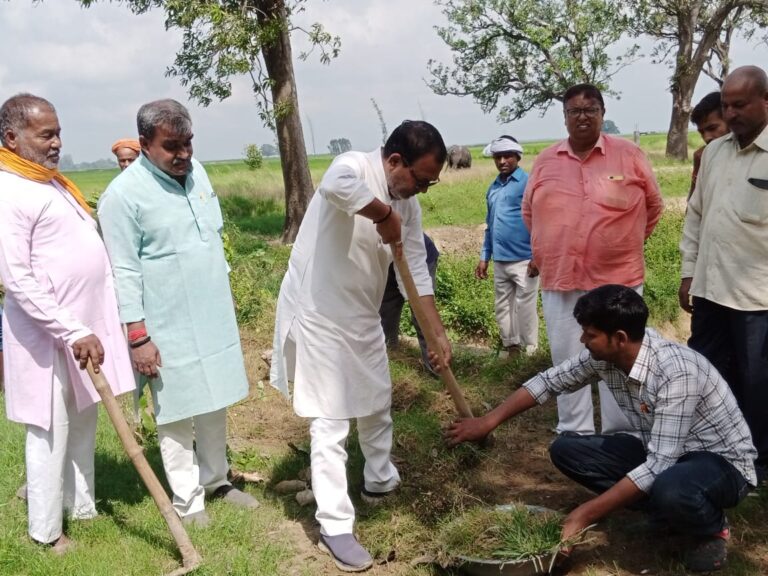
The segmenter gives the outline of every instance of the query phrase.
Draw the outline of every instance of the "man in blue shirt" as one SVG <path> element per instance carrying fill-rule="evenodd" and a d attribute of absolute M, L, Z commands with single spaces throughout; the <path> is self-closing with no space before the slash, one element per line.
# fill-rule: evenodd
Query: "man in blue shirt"
<path fill-rule="evenodd" d="M 537 306 L 538 278 L 529 271 L 531 256 L 530 235 L 523 222 L 521 209 L 523 196 L 529 176 L 518 164 L 522 156 L 523 148 L 514 137 L 503 135 L 492 142 L 484 149 L 484 155 L 493 157 L 499 174 L 487 191 L 487 225 L 479 261 L 475 271 L 475 278 L 486 280 L 489 260 L 493 259 L 495 295 L 495 312 L 503 347 L 511 357 L 535 350 L 538 344 L 538 323 Z"/>

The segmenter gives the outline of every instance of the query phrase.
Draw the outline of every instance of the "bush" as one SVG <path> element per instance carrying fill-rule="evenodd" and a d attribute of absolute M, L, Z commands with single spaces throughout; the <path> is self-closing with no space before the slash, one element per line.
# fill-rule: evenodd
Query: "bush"
<path fill-rule="evenodd" d="M 227 219 L 225 223 L 224 246 L 226 255 L 231 268 L 230 283 L 235 302 L 237 319 L 240 326 L 252 326 L 261 321 L 271 326 L 272 319 L 280 286 L 286 269 L 290 249 L 282 246 L 270 246 L 263 240 L 251 234 L 241 231 L 237 226 Z"/>
<path fill-rule="evenodd" d="M 494 291 L 492 278 L 482 281 L 474 279 L 474 270 L 477 262 L 475 257 L 458 258 L 444 255 L 439 260 L 437 271 L 437 285 L 436 296 L 437 304 L 445 329 L 460 337 L 487 340 L 491 346 L 498 340 L 499 334 L 494 312 Z"/>
<path fill-rule="evenodd" d="M 254 144 L 250 144 L 245 147 L 244 152 L 245 157 L 244 160 L 245 164 L 252 170 L 261 168 L 263 164 L 263 158 L 262 153 L 258 146 Z"/>

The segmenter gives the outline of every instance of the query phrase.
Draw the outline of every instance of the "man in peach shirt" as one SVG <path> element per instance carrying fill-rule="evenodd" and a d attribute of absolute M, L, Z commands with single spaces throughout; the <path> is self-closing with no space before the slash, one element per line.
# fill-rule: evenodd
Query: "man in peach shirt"
<path fill-rule="evenodd" d="M 662 214 L 663 203 L 651 166 L 640 149 L 625 139 L 601 133 L 605 108 L 601 91 L 591 84 L 579 84 L 568 89 L 563 97 L 564 115 L 568 138 L 542 151 L 536 159 L 523 200 L 523 219 L 531 233 L 533 257 L 532 272 L 540 272 L 543 310 L 553 363 L 557 365 L 581 352 L 580 327 L 573 317 L 573 307 L 580 296 L 592 289 L 605 284 L 620 284 L 631 287 L 641 293 L 644 279 L 644 241 L 651 233 Z M 590 387 L 558 397 L 558 433 L 595 434 L 595 429 Z M 602 434 L 628 432 L 631 427 L 603 382 L 599 382 Z"/>

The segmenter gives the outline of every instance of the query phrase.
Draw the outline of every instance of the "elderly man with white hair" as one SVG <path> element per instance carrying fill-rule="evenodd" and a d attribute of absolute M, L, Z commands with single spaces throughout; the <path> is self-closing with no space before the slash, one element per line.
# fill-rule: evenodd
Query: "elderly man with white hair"
<path fill-rule="evenodd" d="M 518 165 L 524 150 L 517 140 L 511 136 L 505 135 L 492 141 L 482 152 L 487 156 L 492 156 L 499 174 L 487 190 L 487 205 L 486 228 L 479 261 L 475 271 L 476 278 L 486 280 L 489 260 L 493 259 L 495 295 L 495 311 L 503 347 L 510 357 L 535 350 L 538 344 L 538 327 L 537 304 L 538 278 L 531 275 L 529 268 L 531 253 L 530 235 L 522 219 L 522 202 L 529 175 Z"/>

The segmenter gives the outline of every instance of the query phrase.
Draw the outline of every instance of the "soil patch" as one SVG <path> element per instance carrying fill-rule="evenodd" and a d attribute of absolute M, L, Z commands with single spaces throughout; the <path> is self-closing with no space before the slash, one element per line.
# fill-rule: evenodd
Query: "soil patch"
<path fill-rule="evenodd" d="M 449 226 L 433 228 L 425 231 L 431 237 L 441 254 L 456 256 L 461 257 L 473 255 L 478 257 L 482 244 L 485 227 L 485 223 L 480 225 L 471 227 Z"/>

